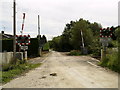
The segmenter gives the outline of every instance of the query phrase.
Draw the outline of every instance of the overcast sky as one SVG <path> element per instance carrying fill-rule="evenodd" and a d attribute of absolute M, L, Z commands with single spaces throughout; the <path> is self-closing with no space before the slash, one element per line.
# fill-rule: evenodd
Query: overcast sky
<path fill-rule="evenodd" d="M 103 27 L 113 26 L 117 26 L 118 24 L 118 1 L 120 0 L 16 0 L 17 8 L 17 34 L 20 34 L 21 27 L 22 23 L 23 13 L 26 13 L 25 24 L 24 30 L 24 34 L 29 34 L 33 37 L 36 37 L 37 33 L 38 33 L 37 20 L 38 15 L 40 15 L 40 22 L 41 34 L 44 35 L 42 34 L 46 35 L 47 39 L 52 39 L 52 37 L 56 36 L 61 35 L 64 29 L 66 23 L 68 23 L 72 20 L 75 21 L 80 19 L 81 18 L 88 20 L 91 22 L 96 22 L 100 23 Z M 13 7 L 13 0 L 0 0 L 0 30 L 4 30 L 7 33 L 13 34 L 13 29 L 12 25 L 13 19 Z"/>

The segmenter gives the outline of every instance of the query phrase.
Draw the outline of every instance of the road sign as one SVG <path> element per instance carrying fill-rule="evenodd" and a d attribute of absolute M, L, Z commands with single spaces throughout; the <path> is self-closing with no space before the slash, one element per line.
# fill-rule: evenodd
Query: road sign
<path fill-rule="evenodd" d="M 108 29 L 103 28 L 103 30 L 101 27 L 100 32 L 100 36 L 101 38 L 105 37 L 108 38 L 112 37 L 112 32 L 113 32 L 112 28 L 106 28 Z"/>
<path fill-rule="evenodd" d="M 30 35 L 16 35 L 16 44 L 19 45 L 30 45 Z"/>
<path fill-rule="evenodd" d="M 28 46 L 20 46 L 20 49 L 23 50 L 27 50 L 28 48 Z"/>
<path fill-rule="evenodd" d="M 100 42 L 101 42 L 103 46 L 108 46 L 108 44 L 111 40 L 111 38 L 110 38 L 102 37 L 104 38 L 100 38 Z"/>

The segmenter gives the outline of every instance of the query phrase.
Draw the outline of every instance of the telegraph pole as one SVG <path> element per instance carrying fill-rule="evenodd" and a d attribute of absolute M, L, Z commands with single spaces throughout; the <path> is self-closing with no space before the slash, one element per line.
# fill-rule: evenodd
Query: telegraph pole
<path fill-rule="evenodd" d="M 14 35 L 13 42 L 13 63 L 16 63 L 16 0 L 14 0 L 13 5 L 13 37 Z"/>
<path fill-rule="evenodd" d="M 41 53 L 40 40 L 40 19 L 39 21 L 40 18 L 38 14 L 38 42 L 39 46 L 38 51 L 38 53 L 41 57 Z"/>
<path fill-rule="evenodd" d="M 39 15 L 38 16 L 38 39 L 40 42 L 40 26 Z M 39 42 L 39 46 L 40 48 L 40 44 Z"/>

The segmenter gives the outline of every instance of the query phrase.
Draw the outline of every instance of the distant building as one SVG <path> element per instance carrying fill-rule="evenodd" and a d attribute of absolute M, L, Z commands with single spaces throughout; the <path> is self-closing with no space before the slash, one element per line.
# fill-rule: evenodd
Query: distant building
<path fill-rule="evenodd" d="M 3 31 L 1 31 L 0 36 L 2 36 L 2 39 L 13 39 L 13 35 L 3 33 L 5 32 Z"/>

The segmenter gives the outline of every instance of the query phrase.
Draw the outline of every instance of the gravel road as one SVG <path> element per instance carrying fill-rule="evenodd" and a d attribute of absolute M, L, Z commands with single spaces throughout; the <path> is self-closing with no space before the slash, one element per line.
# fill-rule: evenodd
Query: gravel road
<path fill-rule="evenodd" d="M 103 68 L 96 65 L 96 60 L 90 57 L 86 56 L 67 56 L 62 53 L 53 51 L 47 56 L 49 57 L 46 57 L 41 66 L 35 69 L 30 71 L 23 76 L 19 76 L 21 77 L 15 79 L 4 85 L 3 84 L 3 88 L 118 88 L 118 74 L 109 70 L 107 70 Z"/>

